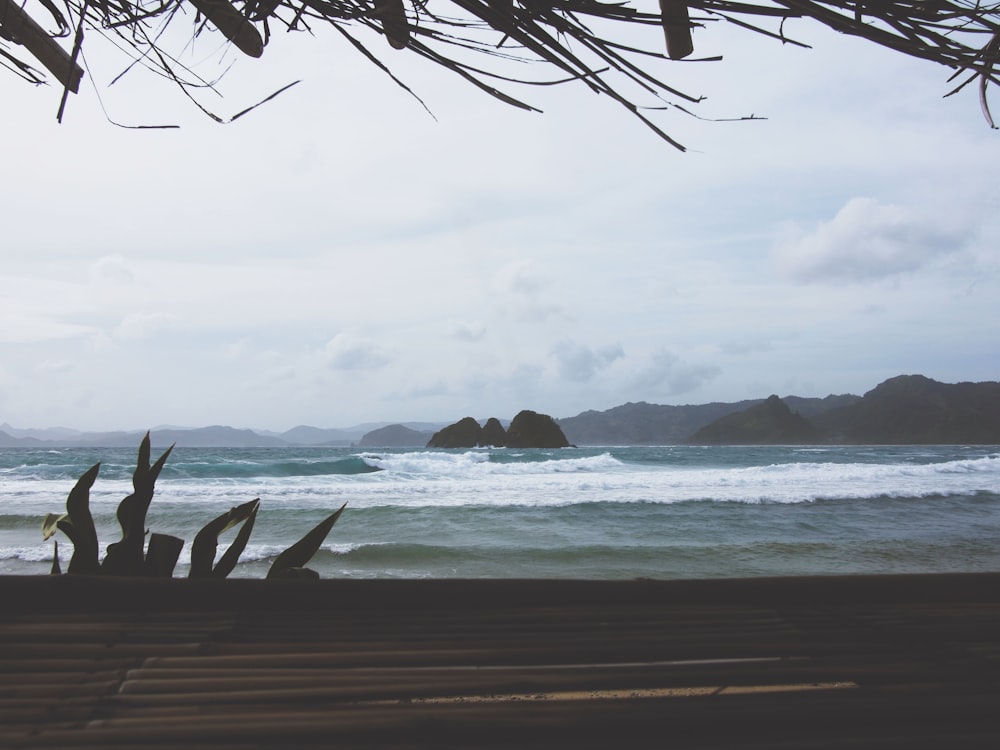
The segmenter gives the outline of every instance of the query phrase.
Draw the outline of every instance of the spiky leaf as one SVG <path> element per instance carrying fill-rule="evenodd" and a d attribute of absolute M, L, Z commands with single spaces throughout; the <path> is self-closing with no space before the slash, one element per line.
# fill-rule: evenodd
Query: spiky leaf
<path fill-rule="evenodd" d="M 133 473 L 133 486 L 135 491 L 138 492 L 145 481 L 149 473 L 149 469 L 151 452 L 151 444 L 150 433 L 148 430 L 140 443 L 137 458 L 136 469 Z"/>
<path fill-rule="evenodd" d="M 151 468 L 149 463 L 151 450 L 150 435 L 148 431 L 140 444 L 133 479 L 134 492 L 122 500 L 118 508 L 117 516 L 122 529 L 122 538 L 120 542 L 109 545 L 102 569 L 106 574 L 139 576 L 145 573 L 144 548 L 146 515 L 154 494 L 155 482 L 174 446 L 170 446 Z"/>
<path fill-rule="evenodd" d="M 346 502 L 340 509 L 332 514 L 315 527 L 300 540 L 280 554 L 275 560 L 267 574 L 267 578 L 277 578 L 286 577 L 289 570 L 297 568 L 303 568 L 315 554 L 346 507 Z"/>
<path fill-rule="evenodd" d="M 224 577 L 232 571 L 250 536 L 260 503 L 259 497 L 251 501 L 235 507 L 216 518 L 200 530 L 192 543 L 190 577 Z M 218 537 L 227 530 L 241 523 L 244 523 L 237 537 L 227 550 L 213 571 L 213 566 L 218 543 Z"/>
<path fill-rule="evenodd" d="M 58 553 L 58 540 L 54 540 L 54 548 L 53 559 L 51 568 L 50 573 L 52 575 L 61 575 L 61 567 L 59 558 Z"/>
<path fill-rule="evenodd" d="M 81 574 L 96 574 L 99 570 L 97 533 L 89 507 L 89 496 L 90 490 L 96 480 L 100 467 L 100 462 L 86 471 L 79 479 L 68 496 L 66 516 L 55 525 L 69 536 L 74 545 L 74 550 L 68 569 L 68 573 Z"/>
<path fill-rule="evenodd" d="M 253 529 L 257 513 L 256 507 L 252 514 L 243 525 L 238 533 L 236 538 L 220 559 L 213 570 L 212 577 L 225 578 L 232 572 L 247 544 Z"/>

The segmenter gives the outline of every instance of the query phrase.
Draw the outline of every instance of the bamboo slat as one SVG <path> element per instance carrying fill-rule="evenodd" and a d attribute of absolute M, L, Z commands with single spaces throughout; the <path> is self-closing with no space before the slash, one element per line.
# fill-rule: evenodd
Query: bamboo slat
<path fill-rule="evenodd" d="M 0 747 L 289 748 L 571 747 L 818 748 L 996 748 L 1000 736 L 1000 574 L 684 582 L 478 581 L 328 582 L 204 581 L 74 578 L 0 579 L 0 674 Z"/>

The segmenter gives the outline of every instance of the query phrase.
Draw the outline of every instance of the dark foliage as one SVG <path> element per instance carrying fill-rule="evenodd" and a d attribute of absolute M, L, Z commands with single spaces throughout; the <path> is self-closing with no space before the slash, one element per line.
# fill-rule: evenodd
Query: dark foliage
<path fill-rule="evenodd" d="M 0 65 L 30 83 L 46 80 L 39 63 L 64 89 L 59 118 L 69 93 L 80 89 L 83 38 L 96 33 L 108 37 L 128 58 L 126 71 L 143 67 L 172 81 L 204 112 L 220 122 L 235 120 L 253 106 L 227 119 L 211 113 L 197 95 L 214 87 L 215 75 L 205 76 L 184 67 L 177 59 L 186 40 L 165 29 L 188 23 L 192 37 L 215 30 L 247 56 L 263 57 L 272 30 L 303 31 L 312 36 L 322 27 L 410 91 L 380 56 L 384 49 L 372 44 L 373 34 L 384 36 L 390 48 L 425 58 L 506 104 L 533 111 L 536 107 L 510 90 L 576 83 L 619 104 L 670 144 L 684 149 L 652 120 L 657 110 L 690 111 L 702 99 L 664 81 L 662 60 L 696 59 L 691 30 L 726 22 L 785 44 L 805 45 L 795 40 L 785 21 L 805 18 L 906 55 L 940 63 L 952 69 L 952 91 L 978 83 L 984 112 L 992 126 L 986 99 L 988 84 L 996 83 L 1000 56 L 1000 5 L 972 0 L 891 0 L 871 2 L 845 0 L 660 0 L 658 10 L 640 10 L 625 3 L 592 0 L 447 0 L 324 0 L 67 0 L 64 13 L 49 0 L 28 0 L 24 9 L 18 0 L 0 0 Z M 648 27 L 663 28 L 659 44 L 632 31 Z M 54 34 L 42 29 L 54 23 Z M 67 50 L 56 40 L 65 37 Z"/>
<path fill-rule="evenodd" d="M 152 533 L 146 545 L 146 513 L 153 498 L 155 482 L 172 450 L 172 445 L 151 467 L 150 462 L 150 436 L 147 432 L 139 447 L 136 470 L 133 475 L 133 492 L 120 503 L 116 514 L 122 529 L 122 540 L 109 545 L 104 560 L 99 562 L 98 536 L 89 507 L 89 493 L 98 476 L 100 464 L 96 464 L 81 476 L 68 496 L 66 514 L 46 514 L 42 526 L 44 540 L 61 531 L 73 542 L 74 550 L 68 569 L 68 574 L 159 577 L 171 577 L 185 542 L 174 536 Z M 260 499 L 254 499 L 219 516 L 205 526 L 196 536 L 192 545 L 189 578 L 207 577 L 225 578 L 235 567 L 248 542 L 260 505 Z M 346 503 L 299 541 L 276 558 L 267 577 L 283 578 L 300 576 L 319 577 L 316 573 L 305 568 L 345 509 Z M 219 535 L 241 524 L 237 537 L 216 564 L 215 559 Z M 58 545 L 55 541 L 52 574 L 59 574 Z"/>

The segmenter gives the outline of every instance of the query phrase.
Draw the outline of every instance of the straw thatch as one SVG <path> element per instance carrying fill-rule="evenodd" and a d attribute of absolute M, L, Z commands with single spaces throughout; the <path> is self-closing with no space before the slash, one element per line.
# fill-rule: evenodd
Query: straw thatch
<path fill-rule="evenodd" d="M 725 21 L 784 43 L 800 44 L 784 28 L 787 19 L 811 19 L 839 32 L 859 37 L 906 55 L 940 63 L 954 70 L 952 92 L 977 82 L 986 119 L 993 125 L 985 99 L 989 83 L 996 84 L 1000 57 L 1000 4 L 973 0 L 659 0 L 659 7 L 591 0 L 448 0 L 342 0 L 66 0 L 60 7 L 52 0 L 0 0 L 0 64 L 31 83 L 46 80 L 39 64 L 64 88 L 61 116 L 67 92 L 79 90 L 84 37 L 94 32 L 109 38 L 131 59 L 128 69 L 141 66 L 170 77 L 195 102 L 197 90 L 214 85 L 179 62 L 180 49 L 171 48 L 166 31 L 189 23 L 192 34 L 220 33 L 245 55 L 262 57 L 271 33 L 280 30 L 315 32 L 328 25 L 354 49 L 401 84 L 372 34 L 384 36 L 389 47 L 429 59 L 509 105 L 534 110 L 528 99 L 512 93 L 522 87 L 574 82 L 613 99 L 671 144 L 681 147 L 650 118 L 656 109 L 675 108 L 685 111 L 700 99 L 661 80 L 662 60 L 698 59 L 690 29 Z M 647 48 L 638 47 L 636 29 L 662 26 L 665 44 Z"/>

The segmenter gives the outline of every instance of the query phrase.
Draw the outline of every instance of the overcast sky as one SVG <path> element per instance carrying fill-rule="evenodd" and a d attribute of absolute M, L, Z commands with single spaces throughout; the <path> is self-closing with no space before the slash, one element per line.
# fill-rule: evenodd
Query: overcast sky
<path fill-rule="evenodd" d="M 339 428 L 370 421 L 452 421 L 464 416 L 509 418 L 525 407 L 561 418 L 632 401 L 679 404 L 785 395 L 860 394 L 898 373 L 920 373 L 945 382 L 1000 380 L 1000 185 L 1000 134 L 987 127 L 974 90 L 946 99 L 949 72 L 798 21 L 785 27 L 815 46 L 805 51 L 720 24 L 694 33 L 697 55 L 724 54 L 722 63 L 652 63 L 663 78 L 707 99 L 696 107 L 703 117 L 765 116 L 754 122 L 706 122 L 673 110 L 655 119 L 691 151 L 675 151 L 611 101 L 578 86 L 520 90 L 544 115 L 514 110 L 376 38 L 373 46 L 428 105 L 435 117 L 334 35 L 278 35 L 258 61 L 201 42 L 195 53 L 210 61 L 234 61 L 212 110 L 228 117 L 297 78 L 302 82 L 235 123 L 218 126 L 168 85 L 140 72 L 107 90 L 122 64 L 94 39 L 87 58 L 101 98 L 87 79 L 57 126 L 58 88 L 30 86 L 0 70 L 4 151 L 0 192 L 0 420 L 22 428 L 57 425 L 92 430 L 219 424 L 281 430 L 300 424 Z M 103 112 L 118 123 L 182 125 L 178 130 L 127 130 L 111 125 Z"/>

